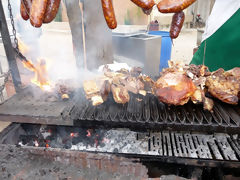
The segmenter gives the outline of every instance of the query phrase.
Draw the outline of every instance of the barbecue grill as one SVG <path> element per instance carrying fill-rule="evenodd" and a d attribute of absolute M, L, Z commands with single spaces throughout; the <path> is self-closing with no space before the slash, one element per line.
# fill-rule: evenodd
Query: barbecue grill
<path fill-rule="evenodd" d="M 91 167 L 95 165 L 100 169 L 99 161 L 106 158 L 110 164 L 109 156 L 111 155 L 115 164 L 119 167 L 116 171 L 123 171 L 122 168 L 131 173 L 134 172 L 126 169 L 135 167 L 134 173 L 145 178 L 146 170 L 140 163 L 157 161 L 189 165 L 201 167 L 217 167 L 240 168 L 240 107 L 226 104 L 215 99 L 213 112 L 205 111 L 201 105 L 197 104 L 189 103 L 183 106 L 169 106 L 158 101 L 156 97 L 150 94 L 144 96 L 140 95 L 130 94 L 130 101 L 124 105 L 115 103 L 112 95 L 110 94 L 105 102 L 98 106 L 93 106 L 91 102 L 85 98 L 84 91 L 80 88 L 75 91 L 72 98 L 66 101 L 57 98 L 53 100 L 45 93 L 33 86 L 29 86 L 25 88 L 21 88 L 21 79 L 19 74 L 4 15 L 2 8 L 2 4 L 0 3 L 0 23 L 2 37 L 8 60 L 14 85 L 17 93 L 13 96 L 0 104 L 0 121 L 9 121 L 13 123 L 0 133 L 0 149 L 5 151 L 9 156 L 13 156 L 13 152 L 20 153 L 26 152 L 30 154 L 32 159 L 34 155 L 41 155 L 45 157 L 59 161 L 60 156 L 64 156 L 63 160 L 67 160 L 71 163 L 81 162 L 78 158 L 87 163 L 82 164 L 81 167 Z M 50 135 L 44 136 L 40 128 L 50 129 Z M 119 162 L 120 161 L 128 162 L 123 168 Z M 4 162 L 8 160 L 8 156 L 3 157 L 7 159 L 0 160 Z M 37 90 L 38 97 L 34 96 Z M 1 167 L 3 171 L 7 167 Z"/>

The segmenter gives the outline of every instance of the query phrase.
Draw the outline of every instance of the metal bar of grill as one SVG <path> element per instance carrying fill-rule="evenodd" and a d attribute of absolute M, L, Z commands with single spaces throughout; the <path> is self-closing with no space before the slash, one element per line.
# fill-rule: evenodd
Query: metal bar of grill
<path fill-rule="evenodd" d="M 108 100 L 99 106 L 92 106 L 91 102 L 83 98 L 85 94 L 81 94 L 79 99 L 76 99 L 76 103 L 71 112 L 71 118 L 74 120 L 75 124 L 86 124 L 86 122 L 91 126 L 104 124 L 106 126 L 115 127 L 119 126 L 123 127 L 142 128 L 148 128 L 158 130 L 168 129 L 185 130 L 190 130 L 216 132 L 240 132 L 240 107 L 226 104 L 215 100 L 215 104 L 212 113 L 203 109 L 202 104 L 196 105 L 198 104 L 189 103 L 183 106 L 169 106 L 158 101 L 158 99 L 154 96 L 149 94 L 145 97 L 141 97 L 142 101 L 137 100 L 138 96 L 132 95 L 129 103 L 124 105 L 115 103 L 111 95 L 110 95 Z"/>
<path fill-rule="evenodd" d="M 32 87 L 27 87 L 4 102 L 0 106 L 0 121 L 15 122 L 26 123 L 43 124 L 66 125 L 73 125 L 73 121 L 69 117 L 69 113 L 72 108 L 72 102 L 70 101 L 65 102 L 61 100 L 52 100 L 47 98 L 49 97 L 40 90 L 31 88 Z M 37 95 L 33 94 L 36 93 Z"/>
<path fill-rule="evenodd" d="M 184 132 L 178 132 L 162 131 L 164 132 L 151 133 L 147 135 L 148 139 L 148 146 L 149 154 L 154 154 L 157 156 L 173 158 L 177 161 L 180 160 L 176 158 L 188 158 L 202 160 L 212 160 L 221 164 L 222 161 L 226 161 L 239 162 L 240 158 L 240 149 L 238 136 L 235 137 L 227 134 L 213 134 L 209 135 L 196 133 Z"/>
<path fill-rule="evenodd" d="M 9 34 L 8 28 L 4 12 L 2 4 L 2 1 L 0 1 L 0 27 L 1 35 L 4 46 L 5 52 L 8 60 L 9 68 L 11 72 L 12 77 L 15 89 L 17 92 L 20 91 L 21 79 L 17 65 L 16 59 L 15 57 L 15 53 L 13 50 L 12 44 L 11 41 Z"/>

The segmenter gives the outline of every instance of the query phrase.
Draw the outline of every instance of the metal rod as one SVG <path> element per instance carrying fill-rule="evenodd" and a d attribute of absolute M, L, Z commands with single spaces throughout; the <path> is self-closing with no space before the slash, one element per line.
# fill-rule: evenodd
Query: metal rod
<path fill-rule="evenodd" d="M 82 31 L 83 45 L 84 60 L 84 68 L 87 69 L 87 64 L 86 51 L 85 34 L 84 19 L 83 4 L 84 3 L 79 3 L 80 7 L 81 14 L 82 20 Z"/>
<path fill-rule="evenodd" d="M 19 72 L 16 60 L 15 53 L 13 50 L 13 49 L 10 37 L 6 20 L 2 4 L 2 0 L 0 0 L 0 30 L 2 39 L 4 46 L 5 51 L 9 66 L 9 68 L 11 72 L 13 82 L 15 89 L 15 90 L 17 93 L 20 89 L 21 82 L 21 78 Z"/>

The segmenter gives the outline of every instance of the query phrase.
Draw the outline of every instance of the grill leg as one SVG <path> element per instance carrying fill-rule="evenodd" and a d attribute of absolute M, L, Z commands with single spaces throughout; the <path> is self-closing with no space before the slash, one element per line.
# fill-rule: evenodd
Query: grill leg
<path fill-rule="evenodd" d="M 10 71 L 11 71 L 12 78 L 16 92 L 18 92 L 20 89 L 21 84 L 21 80 L 15 56 L 15 51 L 14 53 L 10 37 L 6 20 L 2 4 L 2 1 L 0 1 L 0 27 L 1 35 L 4 46 L 4 47 L 8 62 Z"/>

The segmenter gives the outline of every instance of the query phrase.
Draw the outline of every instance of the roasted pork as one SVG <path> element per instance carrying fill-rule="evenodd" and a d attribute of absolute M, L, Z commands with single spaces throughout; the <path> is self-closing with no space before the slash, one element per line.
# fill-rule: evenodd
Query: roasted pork
<path fill-rule="evenodd" d="M 187 103 L 197 89 L 192 80 L 185 74 L 181 72 L 166 72 L 159 78 L 155 84 L 155 93 L 160 101 L 161 101 L 168 104 L 175 105 L 183 105 Z"/>
<path fill-rule="evenodd" d="M 129 102 L 130 98 L 129 94 L 127 90 L 124 86 L 118 85 L 119 86 L 112 84 L 111 89 L 113 96 L 114 99 L 116 103 L 124 104 L 128 102 Z"/>
<path fill-rule="evenodd" d="M 223 69 L 220 69 L 212 73 L 211 76 L 208 76 L 206 82 L 207 89 L 210 94 L 216 98 L 226 103 L 231 104 L 238 104 L 239 99 L 240 85 L 240 68 L 235 68 L 233 69 L 225 72 Z"/>

